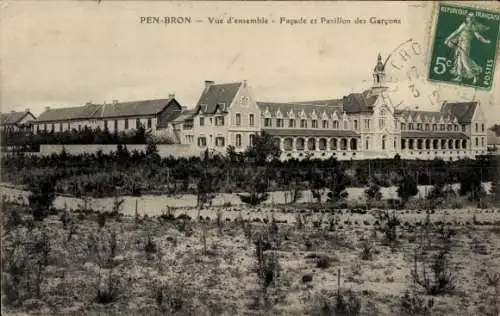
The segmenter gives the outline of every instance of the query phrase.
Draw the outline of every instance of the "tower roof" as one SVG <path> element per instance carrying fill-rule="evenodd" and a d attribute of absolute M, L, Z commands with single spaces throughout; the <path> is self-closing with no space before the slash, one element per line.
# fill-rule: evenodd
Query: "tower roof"
<path fill-rule="evenodd" d="M 382 58 L 379 52 L 377 59 L 377 62 L 374 68 L 374 71 L 377 72 L 382 72 L 384 71 L 385 67 L 382 61 Z"/>

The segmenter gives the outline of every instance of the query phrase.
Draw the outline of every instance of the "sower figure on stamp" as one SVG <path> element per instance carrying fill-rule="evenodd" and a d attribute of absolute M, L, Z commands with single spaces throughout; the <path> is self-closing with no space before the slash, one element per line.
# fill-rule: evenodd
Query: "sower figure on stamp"
<path fill-rule="evenodd" d="M 463 79 L 472 79 L 474 84 L 476 83 L 478 77 L 483 70 L 470 56 L 470 47 L 474 36 L 483 43 L 488 44 L 492 42 L 488 39 L 484 38 L 479 32 L 489 29 L 475 20 L 474 13 L 469 12 L 466 17 L 465 21 L 451 34 L 445 39 L 444 44 L 454 49 L 454 63 L 453 67 L 449 72 L 456 77 L 452 80 L 460 82 Z"/>

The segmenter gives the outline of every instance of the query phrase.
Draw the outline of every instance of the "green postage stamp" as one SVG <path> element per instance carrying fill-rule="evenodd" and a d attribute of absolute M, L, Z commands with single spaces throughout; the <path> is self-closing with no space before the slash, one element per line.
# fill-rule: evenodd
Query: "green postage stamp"
<path fill-rule="evenodd" d="M 429 70 L 429 80 L 443 82 L 489 90 L 492 86 L 498 42 L 500 19 L 500 12 L 491 11 L 440 3 L 438 7 L 438 11 Z"/>

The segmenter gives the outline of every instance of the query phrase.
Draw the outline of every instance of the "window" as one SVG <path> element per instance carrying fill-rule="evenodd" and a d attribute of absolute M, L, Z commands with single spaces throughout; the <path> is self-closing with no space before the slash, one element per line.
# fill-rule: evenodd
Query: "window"
<path fill-rule="evenodd" d="M 47 124 L 44 124 L 44 131 L 47 131 Z"/>
<path fill-rule="evenodd" d="M 385 150 L 386 148 L 386 138 L 385 134 L 382 138 L 382 150 Z"/>
<path fill-rule="evenodd" d="M 254 126 L 254 114 L 249 114 L 249 126 Z"/>
<path fill-rule="evenodd" d="M 108 128 L 108 121 L 106 120 L 105 119 L 103 123 L 105 123 L 103 125 L 105 130 L 109 129 Z"/>
<path fill-rule="evenodd" d="M 139 129 L 141 127 L 141 123 L 139 118 L 137 118 L 136 121 L 136 129 Z"/>
<path fill-rule="evenodd" d="M 328 120 L 323 120 L 322 123 L 322 128 L 328 128 L 329 127 Z"/>
<path fill-rule="evenodd" d="M 408 130 L 414 130 L 414 126 L 413 123 L 409 123 L 408 126 Z"/>
<path fill-rule="evenodd" d="M 475 131 L 478 132 L 478 123 L 475 123 Z"/>
<path fill-rule="evenodd" d="M 368 150 L 369 150 L 369 145 L 370 139 L 371 138 L 367 137 L 365 143 L 365 149 Z"/>
<path fill-rule="evenodd" d="M 55 124 L 51 124 L 51 132 L 54 132 L 55 130 Z"/>
<path fill-rule="evenodd" d="M 316 120 L 312 120 L 312 128 L 318 128 L 318 121 Z"/>
<path fill-rule="evenodd" d="M 59 131 L 62 132 L 63 130 L 63 123 L 60 123 L 59 126 Z"/>
<path fill-rule="evenodd" d="M 240 126 L 241 124 L 241 115 L 240 113 L 236 113 L 235 120 L 235 125 Z M 240 141 L 241 139 L 241 134 L 240 136 Z"/>
<path fill-rule="evenodd" d="M 118 120 L 114 120 L 114 130 L 117 131 L 118 129 Z"/>
<path fill-rule="evenodd" d="M 379 128 L 382 129 L 384 128 L 385 124 L 385 122 L 383 118 L 379 119 Z"/>
<path fill-rule="evenodd" d="M 428 124 L 425 124 L 425 131 L 429 131 L 430 127 L 430 124 L 426 123 Z"/>
<path fill-rule="evenodd" d="M 276 119 L 277 128 L 278 127 L 282 128 L 284 127 L 284 123 L 283 119 Z"/>
<path fill-rule="evenodd" d="M 464 124 L 462 124 L 462 132 L 466 132 L 466 125 Z"/>
<path fill-rule="evenodd" d="M 225 145 L 225 138 L 223 137 L 216 137 L 215 140 L 215 145 L 218 147 L 224 147 Z"/>
<path fill-rule="evenodd" d="M 445 124 L 440 124 L 440 131 L 445 131 Z"/>
<path fill-rule="evenodd" d="M 201 147 L 206 147 L 207 141 L 206 143 L 206 138 L 204 137 L 198 137 L 198 146 Z"/>
<path fill-rule="evenodd" d="M 289 119 L 289 125 L 287 125 L 291 128 L 295 128 L 296 126 L 296 124 L 295 119 Z"/>
<path fill-rule="evenodd" d="M 455 124 L 454 127 L 454 131 L 459 131 L 459 125 Z"/>
<path fill-rule="evenodd" d="M 368 119 L 365 119 L 364 121 L 364 125 L 365 129 L 370 129 L 371 122 L 370 121 L 372 120 Z"/>
<path fill-rule="evenodd" d="M 334 120 L 333 123 L 333 128 L 335 129 L 339 128 L 339 124 L 337 120 Z"/>
<path fill-rule="evenodd" d="M 252 146 L 254 145 L 255 140 L 255 136 L 256 135 L 253 134 L 249 135 L 249 145 Z"/>
<path fill-rule="evenodd" d="M 267 127 L 271 127 L 272 125 L 271 118 L 265 118 L 264 121 L 264 126 Z"/>
<path fill-rule="evenodd" d="M 236 134 L 236 141 L 235 143 L 236 147 L 241 147 L 242 143 L 242 141 L 241 134 Z"/>
<path fill-rule="evenodd" d="M 358 121 L 356 120 L 353 121 L 354 129 L 358 129 Z"/>
<path fill-rule="evenodd" d="M 152 119 L 150 118 L 148 118 L 147 123 L 147 128 L 150 129 L 152 128 Z"/>
<path fill-rule="evenodd" d="M 303 128 L 307 128 L 307 121 L 305 119 L 301 119 L 300 122 L 300 127 Z"/>
<path fill-rule="evenodd" d="M 128 129 L 129 127 L 129 123 L 128 119 L 125 119 L 124 122 L 125 127 L 123 128 Z"/>
<path fill-rule="evenodd" d="M 36 127 L 36 132 L 39 133 L 40 131 L 40 127 L 38 124 Z"/>
<path fill-rule="evenodd" d="M 224 126 L 224 116 L 216 116 L 215 119 L 215 125 L 218 126 Z"/>
<path fill-rule="evenodd" d="M 484 137 L 481 137 L 481 146 L 484 147 Z"/>
<path fill-rule="evenodd" d="M 453 128 L 452 124 L 448 124 L 447 127 L 447 131 L 452 131 L 453 129 Z"/>
<path fill-rule="evenodd" d="M 485 128 L 484 122 L 482 125 L 481 123 L 481 131 L 484 132 Z"/>
<path fill-rule="evenodd" d="M 421 123 L 417 123 L 417 130 L 423 130 L 423 124 Z"/>
<path fill-rule="evenodd" d="M 476 146 L 479 146 L 479 140 L 477 136 L 475 139 L 475 142 Z"/>
<path fill-rule="evenodd" d="M 200 126 L 204 126 L 204 117 L 200 117 L 199 120 L 199 124 Z"/>
<path fill-rule="evenodd" d="M 70 123 L 67 123 L 67 130 L 70 131 Z"/>
<path fill-rule="evenodd" d="M 401 123 L 401 130 L 406 130 L 406 123 Z"/>

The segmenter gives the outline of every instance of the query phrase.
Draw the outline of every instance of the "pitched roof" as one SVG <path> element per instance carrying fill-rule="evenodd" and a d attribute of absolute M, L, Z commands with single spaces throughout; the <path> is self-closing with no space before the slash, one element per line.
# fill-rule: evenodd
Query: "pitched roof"
<path fill-rule="evenodd" d="M 186 121 L 184 120 L 192 119 L 195 113 L 195 109 L 191 109 L 187 110 L 186 109 L 182 111 L 179 116 L 172 120 L 173 123 L 180 123 Z"/>
<path fill-rule="evenodd" d="M 438 138 L 449 139 L 449 138 L 454 139 L 468 139 L 468 138 L 465 134 L 456 132 L 441 132 L 419 131 L 402 131 L 401 133 L 401 137 L 408 138 L 425 138 L 434 139 Z"/>
<path fill-rule="evenodd" d="M 22 120 L 26 115 L 31 115 L 34 117 L 32 113 L 29 111 L 23 111 L 21 112 L 13 111 L 9 113 L 0 113 L 0 124 L 4 125 L 11 124 L 15 124 Z"/>
<path fill-rule="evenodd" d="M 218 106 L 222 106 L 229 107 L 233 101 L 236 95 L 242 84 L 242 81 L 237 83 L 217 84 L 212 84 L 207 88 L 203 92 L 195 108 L 196 113 L 201 109 L 205 113 L 214 114 Z"/>
<path fill-rule="evenodd" d="M 349 130 L 320 129 L 268 129 L 264 128 L 263 131 L 273 136 L 302 136 L 306 137 L 310 136 L 319 137 L 359 137 L 359 134 L 353 131 Z"/>
<path fill-rule="evenodd" d="M 310 116 L 314 111 L 320 118 L 324 111 L 325 113 L 330 116 L 336 113 L 339 117 L 342 113 L 342 107 L 337 101 L 341 100 L 326 100 L 326 101 L 302 102 L 298 103 L 294 102 L 290 103 L 264 102 L 257 102 L 258 107 L 264 112 L 267 108 L 273 117 L 275 117 L 278 110 L 285 116 L 293 110 L 295 115 L 299 115 L 303 110 L 306 115 Z M 328 105 L 323 105 L 319 102 L 326 102 L 323 104 L 330 104 Z"/>
<path fill-rule="evenodd" d="M 362 93 L 352 93 L 348 95 L 343 97 L 343 108 L 346 113 L 350 114 L 354 113 L 367 112 L 371 112 L 373 106 L 378 98 L 378 95 L 370 95 L 368 89 Z"/>
<path fill-rule="evenodd" d="M 166 99 L 136 101 L 107 104 L 87 104 L 83 106 L 51 109 L 48 109 L 40 115 L 38 120 L 39 122 L 50 121 L 60 121 L 80 119 L 92 119 L 112 117 L 135 116 L 155 115 L 162 111 L 175 98 L 171 97 Z"/>
<path fill-rule="evenodd" d="M 96 114 L 100 117 L 110 117 L 133 116 L 137 116 L 154 115 L 160 113 L 173 99 L 172 97 L 165 99 L 150 100 L 138 101 L 127 102 L 112 104 L 103 104 L 100 110 Z"/>
<path fill-rule="evenodd" d="M 441 112 L 446 113 L 450 113 L 456 116 L 461 123 L 470 123 L 478 105 L 478 101 L 472 101 L 470 102 L 444 102 L 441 108 Z"/>

